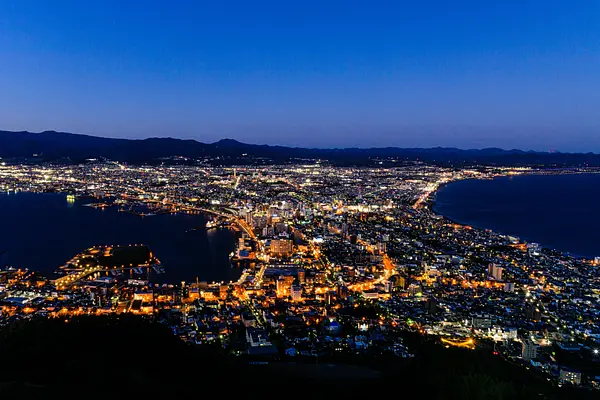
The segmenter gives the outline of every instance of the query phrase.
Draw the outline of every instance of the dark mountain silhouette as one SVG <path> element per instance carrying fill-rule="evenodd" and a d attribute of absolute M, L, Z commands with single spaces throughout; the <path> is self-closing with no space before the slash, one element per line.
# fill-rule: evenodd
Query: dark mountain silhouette
<path fill-rule="evenodd" d="M 233 356 L 219 346 L 196 346 L 184 343 L 166 326 L 129 314 L 107 316 L 81 316 L 68 319 L 54 318 L 22 321 L 0 328 L 0 397 L 24 399 L 81 398 L 191 398 L 203 393 L 229 398 L 234 386 L 249 391 L 259 386 L 275 392 L 293 391 L 292 399 L 347 399 L 362 398 L 375 391 L 392 394 L 417 388 L 424 399 L 597 399 L 597 394 L 591 391 L 554 387 L 543 378 L 521 366 L 506 362 L 488 350 L 445 349 L 434 340 L 411 333 L 404 333 L 404 342 L 417 354 L 413 360 L 388 355 L 372 356 L 330 356 L 320 363 L 305 359 L 291 361 Z M 250 395 L 250 399 L 262 397 Z"/>
<path fill-rule="evenodd" d="M 40 133 L 0 131 L 0 158 L 34 158 L 43 161 L 70 160 L 76 162 L 91 158 L 107 158 L 112 160 L 136 163 L 143 162 L 152 162 L 169 157 L 204 158 L 212 158 L 214 163 L 223 164 L 250 163 L 283 163 L 301 159 L 321 159 L 335 164 L 352 165 L 363 165 L 376 164 L 383 160 L 393 158 L 399 161 L 420 161 L 443 165 L 527 165 L 567 167 L 584 166 L 600 166 L 600 154 L 580 153 L 540 152 L 492 148 L 467 150 L 455 148 L 400 148 L 396 147 L 374 148 L 349 148 L 321 149 L 247 144 L 231 139 L 223 139 L 214 143 L 204 143 L 193 140 L 186 140 L 170 138 L 152 138 L 140 140 L 107 138 L 62 132 L 46 131 Z"/>

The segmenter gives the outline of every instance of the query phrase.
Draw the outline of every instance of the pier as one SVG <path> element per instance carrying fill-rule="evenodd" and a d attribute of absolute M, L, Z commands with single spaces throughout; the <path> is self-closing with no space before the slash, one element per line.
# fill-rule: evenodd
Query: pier
<path fill-rule="evenodd" d="M 57 289 L 64 289 L 97 274 L 108 273 L 127 270 L 132 271 L 145 270 L 149 272 L 150 268 L 160 266 L 160 262 L 152 253 L 147 246 L 141 245 L 132 245 L 128 246 L 102 246 L 90 248 L 79 254 L 57 270 L 58 273 L 65 273 L 65 275 L 58 278 L 54 281 Z"/>

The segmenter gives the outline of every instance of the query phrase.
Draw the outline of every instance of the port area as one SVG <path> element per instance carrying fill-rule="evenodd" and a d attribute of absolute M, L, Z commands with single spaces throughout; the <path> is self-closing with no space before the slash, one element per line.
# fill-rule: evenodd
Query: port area
<path fill-rule="evenodd" d="M 174 204 L 148 199 L 139 199 L 134 197 L 123 195 L 116 199 L 105 196 L 84 196 L 76 197 L 72 195 L 67 195 L 67 201 L 72 204 L 76 198 L 86 202 L 80 205 L 84 207 L 89 207 L 103 210 L 112 208 L 116 208 L 120 212 L 126 213 L 142 217 L 148 217 L 160 215 L 178 214 L 197 215 L 203 215 L 203 211 L 195 209 L 178 207 Z"/>
<path fill-rule="evenodd" d="M 154 255 L 148 246 L 135 244 L 137 245 L 119 246 L 94 246 L 78 254 L 66 263 L 58 268 L 56 272 L 61 276 L 54 281 L 57 289 L 63 289 L 67 287 L 81 283 L 83 281 L 96 279 L 103 276 L 124 277 L 124 271 L 128 271 L 128 275 L 132 275 L 140 276 L 149 273 L 151 268 L 157 273 L 165 272 L 160 262 Z"/>
<path fill-rule="evenodd" d="M 227 228 L 239 232 L 240 228 L 236 226 L 233 217 L 227 217 L 217 216 L 212 219 L 208 220 L 204 226 L 196 227 L 190 229 L 186 231 L 186 233 L 198 231 L 202 230 L 206 230 L 208 231 L 213 229 L 222 228 Z"/>

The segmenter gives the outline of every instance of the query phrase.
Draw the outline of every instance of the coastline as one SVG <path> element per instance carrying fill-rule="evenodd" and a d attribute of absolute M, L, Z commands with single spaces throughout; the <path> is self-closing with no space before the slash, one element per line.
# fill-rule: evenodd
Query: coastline
<path fill-rule="evenodd" d="M 438 195 L 443 189 L 452 184 L 464 181 L 477 181 L 494 180 L 506 178 L 522 177 L 541 176 L 579 175 L 595 175 L 600 174 L 599 170 L 589 171 L 564 171 L 560 170 L 553 173 L 539 173 L 545 171 L 537 171 L 530 173 L 524 173 L 516 175 L 505 175 L 488 178 L 489 177 L 478 178 L 472 177 L 464 179 L 458 179 L 440 184 L 425 202 L 427 209 L 435 215 L 453 224 L 478 230 L 491 232 L 497 235 L 514 237 L 518 238 L 520 242 L 525 244 L 534 243 L 538 244 L 541 248 L 557 252 L 569 257 L 582 260 L 593 260 L 594 256 L 588 256 L 579 254 L 572 252 L 561 250 L 553 246 L 548 245 L 539 240 L 527 235 L 517 235 L 490 228 L 477 223 L 466 223 L 446 215 L 435 208 L 438 203 Z"/>
<path fill-rule="evenodd" d="M 197 276 L 208 282 L 219 282 L 237 279 L 239 274 L 232 269 L 228 255 L 235 244 L 234 234 L 227 228 L 220 230 L 224 232 L 210 234 L 210 240 L 204 239 L 205 231 L 204 222 L 210 215 L 203 212 L 196 214 L 179 213 L 175 214 L 158 214 L 150 218 L 130 213 L 121 213 L 115 205 L 102 210 L 95 207 L 86 207 L 85 203 L 91 199 L 98 203 L 107 199 L 84 196 L 78 197 L 76 202 L 71 202 L 66 199 L 67 192 L 61 191 L 22 191 L 1 194 L 8 198 L 20 195 L 27 196 L 24 204 L 50 204 L 50 213 L 57 215 L 54 211 L 60 211 L 62 225 L 77 226 L 74 221 L 82 221 L 83 226 L 107 219 L 111 222 L 94 229 L 87 229 L 86 232 L 95 232 L 68 238 L 68 242 L 75 242 L 75 246 L 67 246 L 68 250 L 64 251 L 62 246 L 56 247 L 35 244 L 44 255 L 22 257 L 27 252 L 14 240 L 3 241 L 1 251 L 7 249 L 8 254 L 1 258 L 2 266 L 12 266 L 16 268 L 26 268 L 48 277 L 55 276 L 56 269 L 66 261 L 90 247 L 111 245 L 122 246 L 141 243 L 150 247 L 159 257 L 168 268 L 166 274 L 157 278 L 156 283 L 175 282 L 182 280 L 191 281 Z M 196 250 L 204 252 L 216 252 L 204 261 L 197 261 Z M 29 214 L 24 210 L 24 223 L 19 225 L 24 232 L 30 230 Z M 197 227 L 200 234 L 189 235 L 187 231 L 189 227 Z M 38 206 L 35 221 L 45 221 Z M 132 237 L 117 232 L 135 232 Z M 38 234 L 33 234 L 34 240 L 42 242 Z M 75 217 L 64 217 L 64 212 Z M 169 231 L 171 236 L 165 236 L 165 231 Z M 24 201 L 16 197 L 13 201 Z M 44 253 L 51 250 L 50 254 Z"/>

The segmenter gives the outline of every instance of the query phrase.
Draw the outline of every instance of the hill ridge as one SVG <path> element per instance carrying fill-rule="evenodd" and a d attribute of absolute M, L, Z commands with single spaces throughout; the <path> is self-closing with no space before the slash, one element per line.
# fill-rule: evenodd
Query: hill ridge
<path fill-rule="evenodd" d="M 423 162 L 445 165 L 505 165 L 520 166 L 529 165 L 565 167 L 600 166 L 600 155 L 591 153 L 578 153 L 544 152 L 514 149 L 507 150 L 495 147 L 479 149 L 462 149 L 454 147 L 406 148 L 392 146 L 369 148 L 348 147 L 332 148 L 308 148 L 273 145 L 244 143 L 227 137 L 210 144 L 193 139 L 182 139 L 171 137 L 153 137 L 141 139 L 108 138 L 90 135 L 49 130 L 37 133 L 26 131 L 0 131 L 0 158 L 27 158 L 36 157 L 41 160 L 52 161 L 64 159 L 76 162 L 91 158 L 104 158 L 135 163 L 155 161 L 172 157 L 201 158 L 216 158 L 223 164 L 248 163 L 259 158 L 262 162 L 279 163 L 289 162 L 295 159 L 319 159 L 342 165 L 366 165 L 377 164 L 384 160 L 393 158 L 400 162 Z"/>

